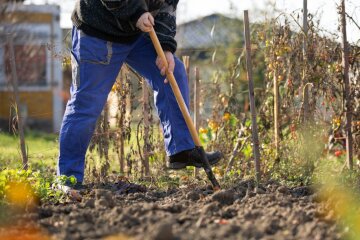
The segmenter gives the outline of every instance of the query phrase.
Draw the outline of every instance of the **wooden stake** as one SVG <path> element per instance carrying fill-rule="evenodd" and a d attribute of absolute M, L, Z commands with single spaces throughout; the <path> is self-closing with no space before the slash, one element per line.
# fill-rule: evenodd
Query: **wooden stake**
<path fill-rule="evenodd" d="M 187 76 L 189 86 L 190 86 L 190 60 L 189 56 L 182 56 L 183 61 L 185 69 Z M 189 99 L 187 99 L 190 103 L 190 98 L 191 100 L 190 95 L 192 94 L 189 94 Z M 189 91 L 191 91 L 191 88 L 189 87 Z M 191 103 L 190 105 L 190 110 L 191 108 Z"/>
<path fill-rule="evenodd" d="M 342 43 L 342 63 L 343 71 L 344 91 L 345 109 L 346 125 L 345 123 L 346 139 L 346 148 L 347 156 L 346 154 L 347 165 L 349 169 L 353 169 L 353 149 L 352 126 L 352 116 L 351 93 L 351 88 L 349 78 L 349 46 L 347 41 L 346 22 L 345 0 L 341 0 L 341 8 L 340 12 L 341 18 Z"/>
<path fill-rule="evenodd" d="M 261 178 L 260 161 L 260 155 L 259 144 L 258 131 L 256 113 L 255 104 L 254 91 L 254 87 L 252 71 L 251 49 L 250 34 L 249 23 L 248 10 L 244 10 L 244 29 L 245 37 L 246 53 L 246 57 L 247 75 L 249 86 L 249 93 L 250 107 L 252 119 L 252 129 L 253 151 L 255 164 L 255 168 L 256 180 L 259 182 Z"/>
<path fill-rule="evenodd" d="M 188 56 L 182 56 L 182 58 L 185 68 L 188 79 L 188 82 L 190 82 L 190 57 Z"/>
<path fill-rule="evenodd" d="M 197 67 L 195 67 L 195 72 L 194 91 L 194 121 L 195 127 L 197 130 L 197 131 L 199 130 L 200 122 L 200 77 L 199 68 Z M 199 169 L 195 168 L 194 173 L 194 177 L 197 177 L 199 173 Z"/>
<path fill-rule="evenodd" d="M 307 14 L 308 16 L 307 1 L 308 0 L 303 0 L 303 30 L 304 34 L 303 39 L 303 56 L 306 57 L 307 43 L 308 27 Z"/>
<path fill-rule="evenodd" d="M 18 126 L 19 135 L 20 139 L 20 145 L 22 157 L 23 169 L 27 170 L 28 168 L 28 158 L 26 148 L 24 133 L 23 124 L 21 113 L 19 109 L 20 105 L 20 100 L 18 86 L 18 80 L 16 66 L 14 49 L 13 42 L 13 38 L 11 34 L 7 36 L 7 40 L 9 45 L 9 49 L 11 61 L 10 62 L 11 66 L 12 78 L 11 84 L 12 83 L 15 100 L 16 106 L 16 114 Z"/>
<path fill-rule="evenodd" d="M 276 158 L 278 158 L 279 146 L 279 88 L 278 84 L 277 73 L 275 69 L 274 71 L 273 83 L 274 105 L 274 131 L 275 139 L 274 137 L 276 152 Z"/>
<path fill-rule="evenodd" d="M 309 117 L 309 94 L 307 86 L 306 88 L 307 80 L 307 48 L 308 28 L 308 24 L 307 17 L 308 13 L 307 4 L 307 0 L 303 0 L 303 29 L 304 33 L 303 40 L 303 60 L 304 66 L 302 79 L 303 99 L 303 105 L 302 109 L 303 113 L 303 122 L 307 121 Z"/>

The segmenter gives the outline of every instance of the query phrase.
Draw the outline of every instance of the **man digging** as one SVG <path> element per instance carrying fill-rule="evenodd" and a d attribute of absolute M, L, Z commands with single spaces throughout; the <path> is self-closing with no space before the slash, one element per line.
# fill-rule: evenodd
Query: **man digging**
<path fill-rule="evenodd" d="M 72 47 L 71 52 L 72 74 L 71 97 L 67 104 L 60 132 L 60 152 L 57 171 L 58 175 L 75 176 L 78 183 L 74 188 L 80 187 L 83 181 L 84 173 L 85 155 L 96 125 L 96 121 L 100 114 L 123 63 L 127 64 L 144 77 L 154 91 L 154 100 L 163 130 L 166 152 L 169 157 L 168 167 L 175 170 L 184 168 L 188 166 L 203 167 L 200 154 L 195 146 L 189 131 L 170 86 L 164 76 L 167 70 L 174 74 L 186 104 L 189 109 L 189 90 L 187 77 L 185 69 L 181 61 L 173 55 L 176 50 L 177 44 L 174 38 L 176 33 L 176 24 L 175 13 L 178 0 L 78 0 L 72 15 L 73 28 L 72 33 Z M 157 55 L 148 34 L 154 26 L 169 65 L 166 70 L 166 65 Z M 206 153 L 210 165 L 216 164 L 223 155 L 219 151 Z M 66 191 L 71 190 L 72 186 L 64 186 Z"/>

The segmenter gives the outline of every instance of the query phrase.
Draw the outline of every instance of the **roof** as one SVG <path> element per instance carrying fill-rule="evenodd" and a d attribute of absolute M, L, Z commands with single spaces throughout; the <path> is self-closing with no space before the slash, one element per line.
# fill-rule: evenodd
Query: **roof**
<path fill-rule="evenodd" d="M 243 22 L 238 19 L 232 18 L 219 14 L 214 14 L 198 19 L 182 24 L 177 27 L 177 33 L 176 38 L 178 45 L 178 49 L 193 49 L 212 48 L 221 46 L 225 46 L 239 39 L 239 36 L 242 36 L 243 26 Z"/>
<path fill-rule="evenodd" d="M 5 8 L 6 12 L 23 12 L 42 13 L 50 13 L 54 15 L 60 15 L 60 7 L 59 5 L 51 4 L 44 4 L 40 5 L 34 4 L 10 3 L 8 3 Z"/>

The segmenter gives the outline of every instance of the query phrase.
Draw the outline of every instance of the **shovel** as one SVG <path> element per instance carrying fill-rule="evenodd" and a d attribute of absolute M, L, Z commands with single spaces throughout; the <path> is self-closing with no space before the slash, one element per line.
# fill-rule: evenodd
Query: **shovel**
<path fill-rule="evenodd" d="M 220 186 L 214 175 L 212 171 L 204 149 L 201 145 L 201 143 L 196 129 L 191 118 L 177 83 L 174 76 L 172 72 L 166 71 L 167 80 L 168 80 L 177 101 L 179 107 L 181 111 L 191 135 L 196 147 L 200 154 L 203 165 L 208 178 L 212 184 L 215 191 L 219 190 Z M 165 63 L 166 68 L 168 67 L 168 63 L 163 50 L 161 46 L 155 31 L 153 27 L 149 33 L 149 34 L 158 56 L 160 57 L 163 63 Z"/>

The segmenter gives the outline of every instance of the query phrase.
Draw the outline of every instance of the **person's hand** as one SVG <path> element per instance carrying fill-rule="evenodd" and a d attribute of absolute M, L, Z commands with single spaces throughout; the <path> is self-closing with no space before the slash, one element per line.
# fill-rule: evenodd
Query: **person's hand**
<path fill-rule="evenodd" d="M 140 18 L 138 20 L 136 24 L 136 27 L 140 29 L 141 31 L 146 32 L 150 32 L 155 23 L 154 22 L 154 18 L 149 12 L 145 12 L 147 13 L 142 14 Z"/>
<path fill-rule="evenodd" d="M 175 63 L 173 54 L 169 51 L 165 51 L 164 53 L 168 63 L 168 68 L 166 68 L 166 64 L 164 63 L 163 62 L 159 56 L 158 56 L 156 60 L 156 64 L 160 71 L 161 75 L 163 75 L 163 77 L 166 73 L 166 71 L 173 73 L 175 67 Z M 164 83 L 168 83 L 168 80 L 166 79 L 165 78 Z"/>

